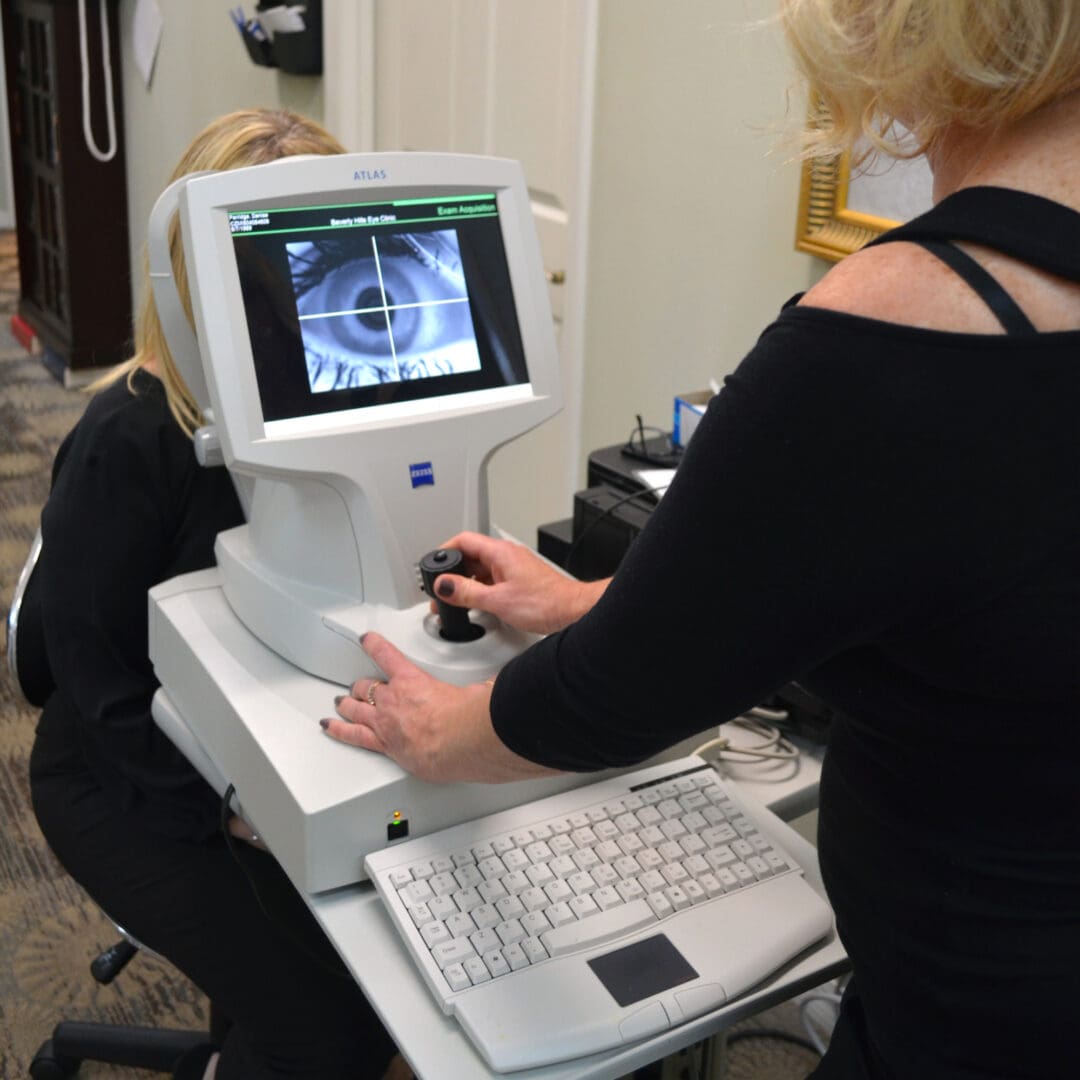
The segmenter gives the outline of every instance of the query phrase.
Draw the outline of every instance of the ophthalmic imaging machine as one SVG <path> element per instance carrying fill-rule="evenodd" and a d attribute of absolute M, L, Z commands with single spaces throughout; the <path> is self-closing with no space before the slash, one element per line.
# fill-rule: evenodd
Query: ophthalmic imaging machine
<path fill-rule="evenodd" d="M 363 632 L 377 629 L 432 675 L 456 684 L 484 680 L 529 643 L 528 637 L 479 612 L 432 614 L 419 575 L 445 572 L 455 556 L 436 546 L 461 529 L 490 531 L 485 465 L 496 448 L 554 414 L 560 406 L 556 346 L 537 240 L 520 166 L 510 160 L 416 153 L 286 159 L 269 165 L 184 178 L 165 191 L 151 216 L 149 245 L 154 296 L 176 361 L 208 419 L 195 441 L 203 463 L 224 462 L 238 483 L 248 522 L 216 539 L 216 568 L 164 582 L 150 596 L 150 652 L 162 687 L 153 706 L 159 723 L 219 787 L 231 783 L 242 808 L 300 889 L 311 894 L 362 879 L 364 855 L 402 837 L 414 836 L 581 783 L 573 777 L 498 786 L 432 786 L 411 778 L 390 761 L 320 737 L 317 724 L 339 692 L 374 668 L 358 643 Z M 167 239 L 174 216 L 179 216 L 197 334 L 192 336 L 173 279 Z"/>

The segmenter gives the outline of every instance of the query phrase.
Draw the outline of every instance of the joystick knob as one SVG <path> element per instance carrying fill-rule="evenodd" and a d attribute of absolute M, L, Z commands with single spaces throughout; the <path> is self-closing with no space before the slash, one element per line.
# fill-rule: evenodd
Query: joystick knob
<path fill-rule="evenodd" d="M 447 603 L 437 596 L 434 586 L 437 576 L 448 573 L 455 573 L 464 576 L 461 553 L 453 549 L 441 548 L 425 554 L 419 563 L 423 591 L 435 600 L 440 625 L 439 634 L 445 640 L 455 642 L 467 642 L 476 640 L 485 634 L 484 628 L 470 621 L 467 610 Z"/>

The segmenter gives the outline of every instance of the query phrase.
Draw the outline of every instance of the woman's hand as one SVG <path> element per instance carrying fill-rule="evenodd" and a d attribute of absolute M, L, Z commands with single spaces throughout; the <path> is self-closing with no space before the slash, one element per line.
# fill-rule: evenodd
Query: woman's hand
<path fill-rule="evenodd" d="M 247 821 L 239 815 L 233 814 L 228 820 L 227 826 L 230 835 L 264 851 L 268 850 L 267 846 Z"/>
<path fill-rule="evenodd" d="M 489 612 L 508 624 L 524 631 L 542 634 L 555 632 L 577 620 L 591 608 L 607 586 L 608 581 L 582 582 L 565 575 L 523 545 L 471 532 L 462 532 L 442 546 L 460 551 L 465 559 L 465 567 L 474 577 L 446 574 L 436 579 L 435 590 L 441 599 L 456 606 Z"/>
<path fill-rule="evenodd" d="M 372 631 L 361 640 L 364 649 L 385 675 L 385 679 L 362 678 L 352 685 L 350 693 L 336 700 L 338 717 L 319 721 L 330 737 L 389 756 L 405 770 L 427 781 L 502 782 L 549 774 L 553 771 L 517 756 L 502 743 L 492 727 L 488 708 L 492 683 L 458 687 L 438 681 L 414 665 L 390 643 Z"/>

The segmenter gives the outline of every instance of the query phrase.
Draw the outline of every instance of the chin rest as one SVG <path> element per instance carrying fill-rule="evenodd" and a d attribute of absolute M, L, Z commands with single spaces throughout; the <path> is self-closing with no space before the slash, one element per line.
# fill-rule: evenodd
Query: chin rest
<path fill-rule="evenodd" d="M 210 1042 L 220 1044 L 228 1023 L 216 1016 L 211 1005 L 210 1033 L 62 1020 L 32 1060 L 29 1071 L 33 1080 L 59 1080 L 76 1075 L 83 1060 L 87 1060 L 170 1073 L 181 1056 L 195 1047 Z M 32 705 L 43 706 L 54 686 L 46 648 L 35 571 L 42 544 L 40 531 L 36 535 L 16 586 L 7 618 L 7 660 L 14 684 Z M 91 965 L 92 976 L 101 984 L 111 983 L 133 957 L 144 947 L 117 925 L 122 939 L 95 958 Z"/>

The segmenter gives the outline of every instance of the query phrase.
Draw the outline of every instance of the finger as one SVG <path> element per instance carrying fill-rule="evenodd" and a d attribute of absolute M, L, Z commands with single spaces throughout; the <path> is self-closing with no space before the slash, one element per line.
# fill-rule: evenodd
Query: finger
<path fill-rule="evenodd" d="M 456 607 L 486 609 L 485 598 L 492 586 L 486 585 L 474 579 L 455 574 L 444 574 L 435 580 L 435 592 L 439 598 Z"/>
<path fill-rule="evenodd" d="M 369 631 L 360 638 L 360 645 L 381 671 L 385 673 L 387 682 L 397 676 L 419 672 L 418 668 L 392 644 L 375 631 Z"/>
<path fill-rule="evenodd" d="M 382 741 L 371 727 L 363 723 L 350 723 L 338 718 L 325 718 L 320 721 L 320 725 L 326 734 L 338 741 L 360 748 L 384 754 L 386 749 Z"/>
<path fill-rule="evenodd" d="M 498 558 L 499 553 L 505 546 L 507 541 L 493 538 L 480 533 L 462 531 L 442 546 L 460 550 L 466 561 L 466 569 L 490 579 L 491 569 Z"/>
<path fill-rule="evenodd" d="M 370 716 L 371 707 L 362 696 L 354 694 L 337 699 L 335 705 L 339 716 L 349 724 L 358 724 Z"/>

